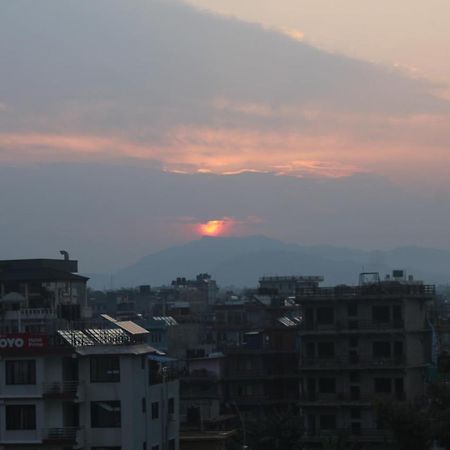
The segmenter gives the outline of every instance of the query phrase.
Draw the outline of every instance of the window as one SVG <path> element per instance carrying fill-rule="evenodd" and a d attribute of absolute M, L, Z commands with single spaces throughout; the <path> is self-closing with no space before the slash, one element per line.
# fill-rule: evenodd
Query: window
<path fill-rule="evenodd" d="M 146 411 L 146 399 L 144 398 L 142 398 L 142 412 L 145 413 Z"/>
<path fill-rule="evenodd" d="M 91 428 L 121 428 L 121 406 L 120 401 L 97 401 L 95 402 L 91 402 Z"/>
<path fill-rule="evenodd" d="M 349 379 L 350 377 L 350 382 L 355 383 L 361 382 L 360 381 L 360 373 L 356 371 L 351 371 L 350 374 Z"/>
<path fill-rule="evenodd" d="M 36 360 L 5 360 L 5 377 L 7 385 L 15 385 L 36 384 Z"/>
<path fill-rule="evenodd" d="M 349 317 L 354 317 L 358 315 L 358 305 L 356 304 L 349 304 L 347 307 L 347 312 Z"/>
<path fill-rule="evenodd" d="M 401 358 L 403 355 L 403 342 L 401 341 L 395 341 L 394 344 L 394 356 L 397 358 Z"/>
<path fill-rule="evenodd" d="M 382 393 L 387 394 L 391 393 L 391 379 L 389 378 L 375 378 L 374 381 L 374 387 L 375 393 Z"/>
<path fill-rule="evenodd" d="M 372 317 L 373 321 L 378 322 L 385 323 L 390 321 L 390 310 L 389 306 L 373 306 L 372 311 Z"/>
<path fill-rule="evenodd" d="M 97 356 L 95 357 L 91 357 L 90 362 L 90 368 L 91 382 L 120 382 L 120 359 L 116 356 L 112 357 L 106 356 Z"/>
<path fill-rule="evenodd" d="M 358 337 L 354 336 L 353 336 L 349 338 L 349 346 L 353 348 L 358 346 Z"/>
<path fill-rule="evenodd" d="M 6 423 L 6 430 L 36 430 L 36 414 L 35 405 L 5 405 Z"/>
<path fill-rule="evenodd" d="M 335 351 L 334 342 L 319 342 L 317 345 L 318 358 L 333 358 L 335 355 Z"/>
<path fill-rule="evenodd" d="M 175 439 L 170 439 L 169 442 L 169 450 L 175 450 L 176 446 L 175 445 Z"/>
<path fill-rule="evenodd" d="M 318 307 L 317 310 L 317 323 L 320 325 L 329 324 L 333 324 L 334 322 L 334 311 L 333 307 Z"/>
<path fill-rule="evenodd" d="M 336 379 L 334 378 L 319 378 L 318 382 L 319 392 L 319 393 L 326 394 L 335 394 L 336 392 Z"/>
<path fill-rule="evenodd" d="M 356 401 L 360 400 L 360 386 L 356 385 L 352 386 L 350 386 L 350 397 L 352 401 Z"/>
<path fill-rule="evenodd" d="M 354 419 L 360 419 L 361 417 L 361 410 L 362 409 L 353 407 L 352 409 L 351 407 L 351 418 Z"/>
<path fill-rule="evenodd" d="M 336 429 L 336 415 L 328 414 L 324 414 L 326 415 L 320 415 L 320 429 L 323 430 L 332 430 Z"/>
<path fill-rule="evenodd" d="M 169 398 L 168 403 L 168 413 L 170 414 L 174 414 L 175 410 L 175 405 L 174 398 Z"/>
<path fill-rule="evenodd" d="M 154 445 L 153 447 L 152 445 L 152 450 L 159 450 L 159 445 Z"/>
<path fill-rule="evenodd" d="M 159 402 L 152 402 L 151 408 L 152 410 L 152 419 L 158 419 L 159 417 Z"/>
<path fill-rule="evenodd" d="M 379 341 L 377 342 L 373 342 L 373 357 L 376 358 L 390 358 L 391 356 L 391 346 L 390 342 L 386 341 Z"/>

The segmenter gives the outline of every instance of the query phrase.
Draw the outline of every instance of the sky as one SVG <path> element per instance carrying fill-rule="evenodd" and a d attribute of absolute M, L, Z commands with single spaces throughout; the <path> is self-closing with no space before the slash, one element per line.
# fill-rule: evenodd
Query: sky
<path fill-rule="evenodd" d="M 377 2 L 366 0 L 347 0 L 343 1 L 327 0 L 189 0 L 189 3 L 206 10 L 271 27 L 328 50 L 400 69 L 413 76 L 426 78 L 447 84 L 450 80 L 450 62 L 447 56 L 450 39 L 450 30 L 448 26 L 448 18 L 450 14 L 450 3 L 445 0 L 430 0 L 426 2 L 419 0 L 381 0 Z"/>
<path fill-rule="evenodd" d="M 189 4 L 174 0 L 94 0 L 89 2 L 49 0 L 14 0 L 0 5 L 0 173 L 5 189 L 0 196 L 4 213 L 0 225 L 8 239 L 0 250 L 9 257 L 41 253 L 47 248 L 68 243 L 86 259 L 90 270 L 117 267 L 149 252 L 206 234 L 265 234 L 294 242 L 379 247 L 418 244 L 448 247 L 448 218 L 439 212 L 448 203 L 450 151 L 450 63 L 446 55 L 450 32 L 445 22 L 450 5 L 442 0 L 385 2 L 305 0 L 249 1 L 191 0 Z M 314 188 L 317 192 L 308 206 L 300 202 L 308 217 L 308 233 L 301 226 L 301 217 L 282 216 L 277 203 L 293 202 L 292 192 L 300 197 Z M 391 199 L 403 199 L 390 226 L 369 221 L 370 202 L 380 194 L 389 212 L 395 210 Z M 345 223 L 345 201 L 338 212 L 333 206 L 333 186 L 348 197 L 349 202 L 363 209 L 354 229 L 336 224 Z M 264 188 L 270 201 L 260 208 L 254 195 L 246 206 L 236 205 L 237 198 L 247 198 L 246 190 L 262 189 L 261 180 L 269 185 L 279 182 L 277 198 Z M 58 186 L 76 165 L 79 182 L 71 185 L 78 195 Z M 418 200 L 434 206 L 426 212 L 433 220 L 419 225 L 410 223 L 423 212 Z M 163 203 L 183 192 L 184 203 L 168 213 Z M 132 181 L 133 168 L 148 171 L 149 183 Z M 99 198 L 127 212 L 101 211 Z M 55 222 L 52 205 L 58 205 L 66 212 Z M 208 187 L 208 183 L 222 185 L 223 193 Z M 313 183 L 326 183 L 326 194 Z M 202 189 L 202 195 L 203 207 L 195 204 Z M 37 243 L 36 234 L 46 237 Z M 102 196 L 95 189 L 103 185 Z M 364 191 L 364 203 L 357 197 Z M 88 206 L 93 198 L 97 208 Z"/>

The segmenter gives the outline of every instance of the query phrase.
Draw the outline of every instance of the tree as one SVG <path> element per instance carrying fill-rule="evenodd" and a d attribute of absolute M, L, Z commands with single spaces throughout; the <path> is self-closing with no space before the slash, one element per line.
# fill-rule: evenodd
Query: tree
<path fill-rule="evenodd" d="M 425 408 L 409 403 L 405 403 L 384 402 L 376 405 L 379 419 L 392 434 L 395 442 L 394 448 L 398 450 L 427 450 L 431 448 L 433 439 L 432 436 L 431 421 Z"/>
<path fill-rule="evenodd" d="M 301 450 L 304 448 L 302 443 L 303 431 L 303 425 L 301 417 L 294 413 L 288 412 L 275 412 L 271 415 L 259 420 L 247 421 L 247 443 L 250 450 Z"/>

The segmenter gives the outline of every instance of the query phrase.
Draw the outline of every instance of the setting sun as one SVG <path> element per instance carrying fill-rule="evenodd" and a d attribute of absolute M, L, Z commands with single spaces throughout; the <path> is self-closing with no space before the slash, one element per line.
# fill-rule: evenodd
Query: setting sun
<path fill-rule="evenodd" d="M 217 236 L 223 233 L 224 232 L 225 224 L 226 224 L 224 220 L 210 220 L 209 222 L 203 223 L 199 225 L 199 231 L 200 231 L 202 235 L 209 236 Z"/>

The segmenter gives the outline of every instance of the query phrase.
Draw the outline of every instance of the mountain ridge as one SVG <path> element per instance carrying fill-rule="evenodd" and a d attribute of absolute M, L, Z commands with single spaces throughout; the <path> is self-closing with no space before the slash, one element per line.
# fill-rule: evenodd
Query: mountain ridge
<path fill-rule="evenodd" d="M 382 276 L 395 269 L 403 269 L 416 277 L 432 283 L 446 283 L 450 278 L 450 251 L 416 246 L 403 246 L 389 250 L 365 250 L 329 245 L 308 245 L 292 244 L 262 235 L 252 235 L 241 237 L 205 237 L 147 255 L 136 262 L 116 272 L 112 277 L 114 287 L 129 287 L 143 284 L 158 285 L 167 285 L 177 276 L 194 277 L 197 273 L 208 272 L 216 279 L 220 286 L 251 287 L 256 286 L 260 275 L 324 275 L 326 284 L 355 284 L 361 271 L 378 271 Z M 98 288 L 112 287 L 110 278 L 95 273 L 92 277 L 91 285 Z"/>

